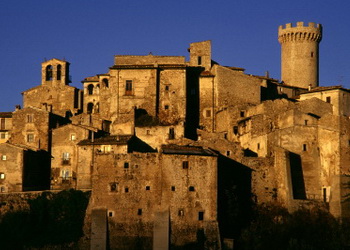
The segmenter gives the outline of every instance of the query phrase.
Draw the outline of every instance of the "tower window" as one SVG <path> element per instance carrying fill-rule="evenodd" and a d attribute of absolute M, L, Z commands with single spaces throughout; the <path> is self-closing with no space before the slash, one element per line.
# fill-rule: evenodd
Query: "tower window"
<path fill-rule="evenodd" d="M 103 87 L 108 88 L 109 87 L 109 83 L 107 78 L 105 78 L 102 80 L 103 86 Z"/>
<path fill-rule="evenodd" d="M 88 90 L 88 95 L 92 95 L 93 94 L 93 90 L 94 88 L 93 84 L 89 84 L 87 88 Z"/>
<path fill-rule="evenodd" d="M 329 103 L 331 103 L 331 97 L 329 96 L 326 97 L 326 102 Z"/>
<path fill-rule="evenodd" d="M 202 57 L 200 56 L 199 55 L 197 59 L 198 65 L 202 65 Z"/>
<path fill-rule="evenodd" d="M 132 80 L 126 80 L 125 91 L 125 95 L 132 95 L 133 84 Z"/>
<path fill-rule="evenodd" d="M 61 70 L 62 66 L 60 65 L 58 65 L 57 68 L 57 80 L 61 80 Z"/>
<path fill-rule="evenodd" d="M 87 106 L 87 113 L 89 114 L 93 113 L 94 104 L 92 103 L 88 103 Z"/>
<path fill-rule="evenodd" d="M 53 73 L 53 69 L 51 65 L 48 65 L 46 68 L 46 81 L 51 81 L 52 79 Z"/>

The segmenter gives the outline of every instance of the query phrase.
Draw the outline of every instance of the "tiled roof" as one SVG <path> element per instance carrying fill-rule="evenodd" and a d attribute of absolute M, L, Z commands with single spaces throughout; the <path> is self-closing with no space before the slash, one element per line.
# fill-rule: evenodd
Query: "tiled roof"
<path fill-rule="evenodd" d="M 161 149 L 163 154 L 172 154 L 189 155 L 193 155 L 212 156 L 216 156 L 218 155 L 211 150 L 209 149 L 204 149 L 203 147 L 195 146 L 182 146 L 176 145 L 170 144 L 172 145 L 162 145 Z"/>
<path fill-rule="evenodd" d="M 348 92 L 350 92 L 350 90 L 348 89 L 343 88 L 343 86 L 341 85 L 338 85 L 334 86 L 322 87 L 317 87 L 312 89 L 308 91 L 303 93 L 304 94 L 315 92 L 319 92 L 324 91 L 333 90 L 337 89 L 342 90 Z"/>

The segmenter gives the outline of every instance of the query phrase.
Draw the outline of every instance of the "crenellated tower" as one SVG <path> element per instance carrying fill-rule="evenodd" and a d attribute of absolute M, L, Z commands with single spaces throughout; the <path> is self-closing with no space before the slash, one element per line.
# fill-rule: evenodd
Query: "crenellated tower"
<path fill-rule="evenodd" d="M 319 43 L 322 38 L 322 27 L 320 24 L 316 24 L 312 22 L 308 23 L 308 26 L 304 26 L 304 22 L 298 22 L 295 28 L 290 22 L 284 26 L 279 26 L 278 35 L 278 39 L 281 46 L 281 80 L 287 84 L 304 88 L 313 87 L 317 87 L 319 83 L 318 71 L 319 65 Z"/>

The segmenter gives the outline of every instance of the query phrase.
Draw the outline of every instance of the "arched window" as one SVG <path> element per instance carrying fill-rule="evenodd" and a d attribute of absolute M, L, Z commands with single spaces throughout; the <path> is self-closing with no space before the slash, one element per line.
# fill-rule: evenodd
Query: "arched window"
<path fill-rule="evenodd" d="M 109 87 L 109 83 L 107 78 L 104 78 L 102 81 L 103 85 L 101 85 L 105 88 L 108 88 Z"/>
<path fill-rule="evenodd" d="M 93 84 L 89 84 L 91 85 L 88 85 L 87 90 L 88 88 L 88 95 L 92 95 L 93 94 L 93 90 L 94 88 Z"/>
<path fill-rule="evenodd" d="M 63 66 L 59 65 L 57 67 L 57 80 L 61 80 L 61 71 L 62 67 Z"/>
<path fill-rule="evenodd" d="M 87 106 L 87 113 L 90 114 L 93 112 L 94 104 L 92 103 L 88 103 Z"/>
<path fill-rule="evenodd" d="M 52 79 L 52 72 L 53 74 L 52 69 L 52 65 L 48 65 L 46 68 L 46 81 L 51 81 Z"/>

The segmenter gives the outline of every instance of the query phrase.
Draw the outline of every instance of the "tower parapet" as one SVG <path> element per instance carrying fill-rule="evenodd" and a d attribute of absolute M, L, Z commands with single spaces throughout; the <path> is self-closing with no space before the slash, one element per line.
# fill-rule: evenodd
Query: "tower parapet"
<path fill-rule="evenodd" d="M 322 38 L 322 25 L 313 22 L 309 22 L 308 25 L 304 25 L 304 22 L 297 22 L 296 27 L 289 23 L 284 26 L 280 25 L 278 31 L 278 40 L 281 45 L 281 79 L 287 84 L 305 88 L 318 86 L 318 75 L 319 43 Z"/>

